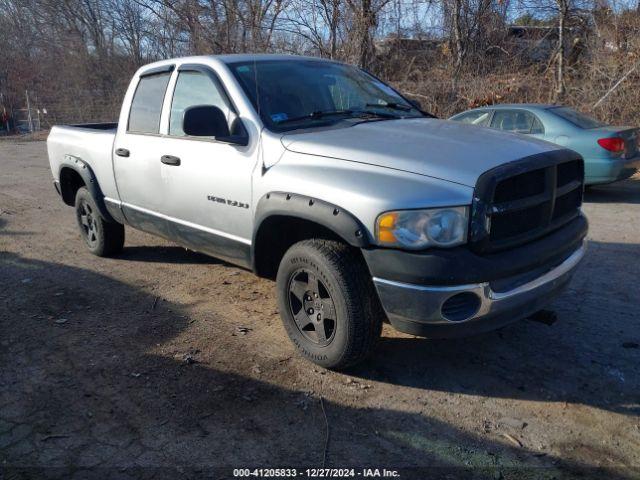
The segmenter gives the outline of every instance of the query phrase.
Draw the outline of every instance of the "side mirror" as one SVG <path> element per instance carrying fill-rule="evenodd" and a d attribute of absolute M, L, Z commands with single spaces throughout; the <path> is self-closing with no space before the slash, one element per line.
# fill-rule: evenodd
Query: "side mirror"
<path fill-rule="evenodd" d="M 199 105 L 189 107 L 184 111 L 183 120 L 183 130 L 186 135 L 200 137 L 212 137 L 221 142 L 246 146 L 248 143 L 248 138 L 243 135 L 231 135 L 226 117 L 220 108 L 210 105 Z"/>

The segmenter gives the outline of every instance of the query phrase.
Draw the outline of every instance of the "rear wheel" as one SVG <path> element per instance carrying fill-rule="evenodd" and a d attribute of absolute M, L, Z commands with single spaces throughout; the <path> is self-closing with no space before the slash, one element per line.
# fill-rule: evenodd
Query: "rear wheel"
<path fill-rule="evenodd" d="M 317 364 L 327 368 L 341 369 L 362 361 L 372 352 L 380 335 L 382 322 L 384 316 L 368 271 L 361 257 L 349 246 L 339 242 L 313 239 L 297 243 L 288 250 L 281 261 L 277 277 L 278 302 L 284 325 L 291 340 L 302 355 Z"/>
<path fill-rule="evenodd" d="M 124 226 L 119 223 L 105 221 L 100 214 L 92 196 L 85 187 L 81 187 L 78 191 L 75 198 L 75 205 L 76 215 L 82 238 L 85 242 L 90 252 L 98 256 L 104 257 L 113 255 L 121 251 L 124 244 Z"/>

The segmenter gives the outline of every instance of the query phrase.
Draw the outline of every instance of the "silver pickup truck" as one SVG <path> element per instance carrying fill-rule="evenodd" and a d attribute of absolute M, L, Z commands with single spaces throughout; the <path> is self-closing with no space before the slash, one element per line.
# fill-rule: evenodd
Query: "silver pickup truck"
<path fill-rule="evenodd" d="M 373 350 L 384 320 L 405 333 L 435 338 L 462 336 L 490 330 L 533 314 L 566 286 L 584 253 L 587 222 L 581 211 L 584 175 L 583 161 L 577 153 L 545 142 L 495 130 L 435 119 L 389 86 L 364 71 L 341 63 L 311 58 L 270 55 L 233 55 L 180 58 L 144 66 L 135 74 L 126 93 L 118 123 L 53 127 L 48 140 L 48 153 L 56 190 L 68 206 L 74 206 L 81 235 L 92 253 L 102 256 L 117 254 L 123 247 L 125 225 L 149 232 L 254 271 L 259 276 L 275 279 L 280 313 L 290 339 L 303 356 L 327 368 L 343 368 L 362 360 Z"/>

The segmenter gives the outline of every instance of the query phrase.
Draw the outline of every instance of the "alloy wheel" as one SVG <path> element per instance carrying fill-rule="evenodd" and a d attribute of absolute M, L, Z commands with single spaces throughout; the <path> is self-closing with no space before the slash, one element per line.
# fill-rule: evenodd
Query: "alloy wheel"
<path fill-rule="evenodd" d="M 292 275 L 289 284 L 289 308 L 299 330 L 306 339 L 320 346 L 326 346 L 334 339 L 336 328 L 336 311 L 334 302 L 328 290 L 322 281 L 313 273 L 305 269 L 298 269 Z"/>
<path fill-rule="evenodd" d="M 84 198 L 79 205 L 79 219 L 80 221 L 82 234 L 89 247 L 94 248 L 98 242 L 98 228 L 96 215 L 91 206 Z"/>

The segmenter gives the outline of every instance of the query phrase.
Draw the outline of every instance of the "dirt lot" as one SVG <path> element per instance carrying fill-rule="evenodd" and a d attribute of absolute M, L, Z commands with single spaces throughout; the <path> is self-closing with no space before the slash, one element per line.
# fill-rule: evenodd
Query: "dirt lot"
<path fill-rule="evenodd" d="M 277 312 L 273 284 L 242 270 L 129 229 L 124 253 L 116 259 L 99 259 L 89 254 L 80 240 L 72 209 L 63 205 L 52 188 L 44 143 L 0 141 L 0 478 L 39 478 L 46 476 L 72 478 L 232 478 L 232 467 L 371 467 L 404 468 L 402 478 L 485 476 L 492 478 L 640 478 L 640 178 L 588 192 L 585 208 L 591 222 L 590 249 L 569 290 L 552 305 L 559 319 L 552 325 L 525 320 L 491 334 L 453 341 L 432 341 L 399 334 L 386 326 L 374 360 L 347 373 L 326 372 L 297 357 L 287 339 Z"/>

